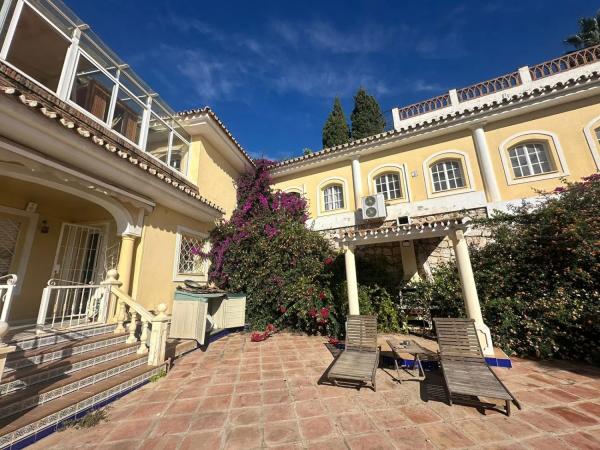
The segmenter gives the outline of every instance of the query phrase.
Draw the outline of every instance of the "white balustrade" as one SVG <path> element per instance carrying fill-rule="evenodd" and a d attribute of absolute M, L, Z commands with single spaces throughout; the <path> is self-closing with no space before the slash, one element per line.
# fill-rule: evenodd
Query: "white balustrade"
<path fill-rule="evenodd" d="M 167 307 L 163 304 L 158 305 L 155 313 L 149 311 L 120 289 L 121 283 L 118 279 L 118 274 L 116 270 L 109 270 L 106 279 L 97 285 L 89 285 L 70 283 L 58 284 L 62 280 L 50 280 L 43 292 L 37 323 L 39 333 L 45 328 L 66 328 L 91 323 L 117 323 L 114 333 L 129 333 L 126 342 L 131 343 L 139 343 L 138 354 L 148 354 L 148 365 L 157 366 L 164 363 L 168 328 L 171 318 L 165 314 Z"/>
<path fill-rule="evenodd" d="M 42 298 L 37 321 L 38 331 L 42 331 L 46 327 L 57 329 L 67 329 L 88 323 L 105 323 L 107 319 L 108 305 L 110 294 L 110 287 L 103 285 L 79 284 L 62 280 L 50 279 L 43 291 Z"/>

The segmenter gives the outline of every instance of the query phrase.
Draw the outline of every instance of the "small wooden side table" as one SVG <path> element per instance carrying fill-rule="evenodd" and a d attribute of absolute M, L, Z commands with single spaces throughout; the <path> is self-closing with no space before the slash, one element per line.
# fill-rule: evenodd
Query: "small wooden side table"
<path fill-rule="evenodd" d="M 399 353 L 407 353 L 414 357 L 413 371 L 416 364 L 420 374 L 412 379 L 422 380 L 425 376 L 421 361 L 420 355 L 425 356 L 429 359 L 437 357 L 436 353 L 423 347 L 413 340 L 398 341 L 393 339 L 387 339 L 386 341 L 392 351 L 395 367 L 397 374 L 397 380 L 401 383 L 398 360 L 402 358 Z M 404 365 L 403 368 L 408 370 L 408 366 Z"/>

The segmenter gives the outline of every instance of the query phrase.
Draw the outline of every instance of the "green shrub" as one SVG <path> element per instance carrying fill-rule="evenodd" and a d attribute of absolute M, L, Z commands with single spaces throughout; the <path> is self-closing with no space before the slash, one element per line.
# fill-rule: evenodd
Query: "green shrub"
<path fill-rule="evenodd" d="M 524 204 L 507 213 L 498 213 L 493 218 L 479 221 L 476 225 L 485 227 L 492 232 L 492 242 L 479 249 L 471 248 L 471 258 L 484 318 L 491 331 L 496 344 L 508 352 L 545 358 L 555 357 L 600 362 L 600 188 L 600 175 L 593 175 L 575 183 L 568 183 L 549 193 L 540 193 L 545 201 L 538 205 Z M 434 274 L 432 279 L 410 284 L 415 290 L 409 301 L 428 305 L 438 316 L 462 316 L 462 306 L 457 271 L 451 266 L 442 266 Z"/>

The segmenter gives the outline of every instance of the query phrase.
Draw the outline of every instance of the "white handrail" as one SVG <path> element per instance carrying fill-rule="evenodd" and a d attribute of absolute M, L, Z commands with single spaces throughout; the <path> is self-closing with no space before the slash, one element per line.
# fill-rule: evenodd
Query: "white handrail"
<path fill-rule="evenodd" d="M 0 301 L 3 302 L 2 310 L 0 314 L 0 322 L 7 322 L 10 311 L 12 300 L 13 291 L 16 286 L 18 279 L 17 274 L 9 274 L 0 277 L 0 280 L 7 280 L 2 284 L 0 284 Z"/>

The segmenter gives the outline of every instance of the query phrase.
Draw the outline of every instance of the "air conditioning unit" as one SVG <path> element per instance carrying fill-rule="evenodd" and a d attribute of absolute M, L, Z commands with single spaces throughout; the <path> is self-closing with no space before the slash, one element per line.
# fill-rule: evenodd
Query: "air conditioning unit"
<path fill-rule="evenodd" d="M 385 218 L 387 214 L 386 211 L 385 199 L 382 193 L 368 196 L 362 198 L 362 218 L 365 220 L 371 220 L 376 219 Z"/>

